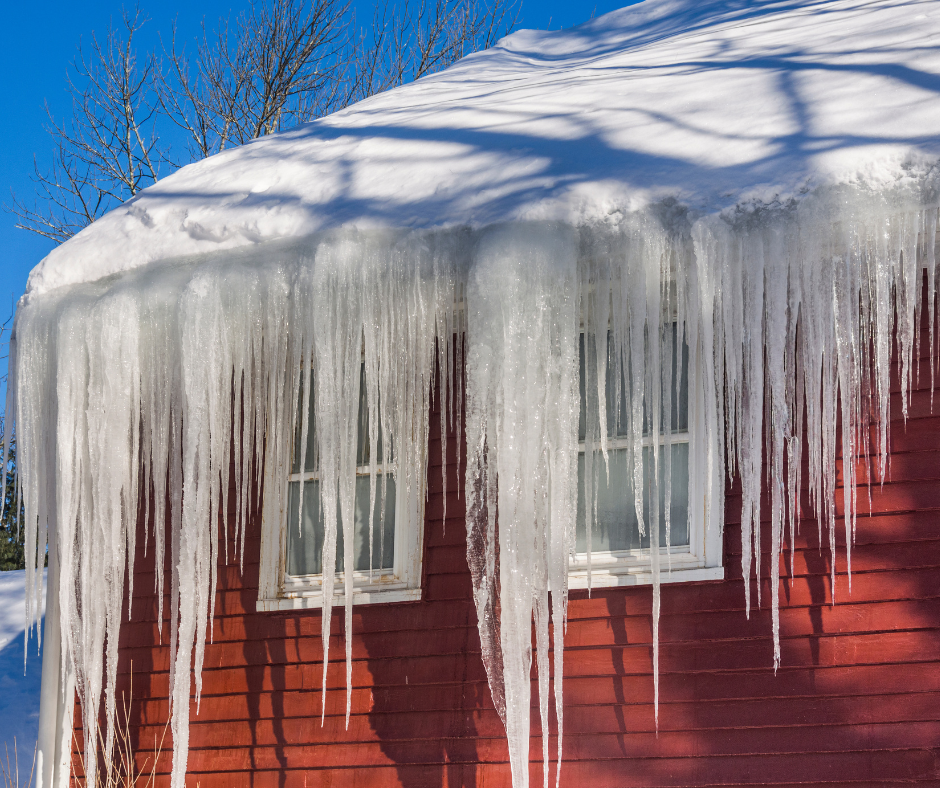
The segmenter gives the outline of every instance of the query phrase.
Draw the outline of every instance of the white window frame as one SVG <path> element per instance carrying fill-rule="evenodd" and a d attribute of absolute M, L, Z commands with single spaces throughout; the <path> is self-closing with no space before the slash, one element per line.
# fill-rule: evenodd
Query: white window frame
<path fill-rule="evenodd" d="M 699 355 L 691 358 L 688 372 L 689 388 L 688 431 L 672 433 L 670 443 L 689 443 L 689 545 L 660 548 L 661 565 L 660 579 L 662 583 L 724 580 L 723 555 L 723 530 L 724 486 L 717 469 L 721 464 L 714 461 L 719 452 L 715 436 L 708 438 L 705 428 L 705 402 Z M 649 547 L 622 551 L 591 551 L 590 578 L 586 553 L 577 553 L 569 558 L 568 589 L 606 588 L 652 584 L 651 553 Z M 632 448 L 632 443 L 622 436 L 607 439 L 608 450 Z M 653 436 L 643 438 L 644 447 L 653 445 Z M 603 464 L 603 458 L 598 449 L 594 461 Z M 585 452 L 584 441 L 579 444 L 579 452 Z M 666 442 L 660 437 L 660 447 Z"/>
<path fill-rule="evenodd" d="M 317 472 L 293 472 L 291 460 L 293 449 L 293 436 L 286 454 L 270 464 L 265 473 L 265 498 L 263 506 L 261 559 L 257 608 L 258 612 L 323 608 L 322 575 L 291 576 L 287 571 L 290 484 L 301 479 L 316 480 Z M 355 570 L 353 600 L 354 605 L 420 601 L 422 593 L 421 585 L 424 535 L 424 497 L 418 489 L 404 490 L 396 478 L 396 492 L 393 566 L 389 569 L 376 569 L 371 572 Z M 341 605 L 345 603 L 344 572 L 336 572 L 332 604 Z M 395 473 L 394 463 L 377 467 L 377 495 L 381 494 L 381 472 Z M 357 466 L 357 477 L 369 475 L 369 465 Z M 373 524 L 377 547 L 379 522 Z M 290 436 L 296 435 L 294 425 L 290 425 Z"/>

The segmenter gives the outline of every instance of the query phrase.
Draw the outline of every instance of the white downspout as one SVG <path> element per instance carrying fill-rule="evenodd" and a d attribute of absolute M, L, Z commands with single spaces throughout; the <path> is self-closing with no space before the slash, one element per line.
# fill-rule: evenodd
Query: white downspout
<path fill-rule="evenodd" d="M 71 738 L 74 704 L 74 676 L 70 665 L 63 667 L 61 663 L 61 644 L 59 618 L 59 569 L 57 552 L 54 539 L 49 549 L 49 565 L 47 578 L 42 670 L 41 680 L 39 724 L 35 773 L 35 788 L 67 788 L 70 772 Z"/>

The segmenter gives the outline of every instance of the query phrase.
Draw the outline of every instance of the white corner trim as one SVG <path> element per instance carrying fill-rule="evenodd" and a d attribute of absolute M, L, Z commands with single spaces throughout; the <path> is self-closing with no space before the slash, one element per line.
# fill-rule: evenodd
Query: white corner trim
<path fill-rule="evenodd" d="M 401 588 L 397 589 L 353 591 L 353 605 L 374 604 L 383 604 L 421 601 L 422 592 L 420 588 Z M 322 593 L 313 595 L 276 598 L 268 598 L 258 599 L 256 608 L 257 612 L 270 612 L 322 608 L 323 604 Z M 333 596 L 333 604 L 337 606 L 343 605 L 345 601 L 345 595 L 339 594 Z"/>
<path fill-rule="evenodd" d="M 63 665 L 61 660 L 60 617 L 58 594 L 59 590 L 59 565 L 55 541 L 51 540 L 47 572 L 45 618 L 43 626 L 43 650 L 37 747 L 35 769 L 35 788 L 66 788 L 69 783 L 70 775 L 75 685 L 71 664 Z"/>

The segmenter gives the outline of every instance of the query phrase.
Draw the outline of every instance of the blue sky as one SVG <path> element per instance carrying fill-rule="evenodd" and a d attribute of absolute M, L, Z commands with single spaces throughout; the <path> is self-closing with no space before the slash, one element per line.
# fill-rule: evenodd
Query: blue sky
<path fill-rule="evenodd" d="M 119 0 L 84 0 L 80 3 L 51 0 L 47 2 L 10 3 L 6 6 L 0 55 L 0 143 L 0 203 L 9 205 L 11 188 L 21 198 L 32 198 L 33 156 L 41 163 L 48 161 L 50 142 L 44 130 L 46 102 L 57 118 L 66 118 L 69 110 L 65 76 L 81 42 L 88 42 L 93 32 L 104 35 L 112 19 L 118 24 L 124 4 Z M 0 322 L 10 314 L 12 303 L 23 293 L 29 271 L 52 247 L 50 242 L 14 227 L 15 219 L 8 211 L 0 211 Z M 195 37 L 204 17 L 212 28 L 217 19 L 248 7 L 247 0 L 205 0 L 198 4 L 141 0 L 140 8 L 150 18 L 141 46 L 157 41 L 158 32 L 166 34 L 175 18 L 184 37 Z M 520 27 L 556 29 L 576 25 L 592 17 L 631 3 L 626 0 L 522 0 Z M 360 18 L 370 18 L 372 4 L 369 0 L 357 0 Z"/>

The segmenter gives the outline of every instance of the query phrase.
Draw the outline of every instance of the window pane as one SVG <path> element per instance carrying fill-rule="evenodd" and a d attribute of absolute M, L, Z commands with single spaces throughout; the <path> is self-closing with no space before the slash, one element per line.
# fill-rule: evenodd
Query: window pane
<path fill-rule="evenodd" d="M 321 574 L 324 530 L 320 509 L 319 481 L 304 482 L 303 526 L 298 530 L 300 482 L 291 482 L 289 486 L 288 549 L 288 574 L 295 576 Z M 396 491 L 394 477 L 389 474 L 386 486 L 384 528 L 381 515 L 382 479 L 377 478 L 373 528 L 373 569 L 392 568 L 394 564 L 394 540 Z M 355 534 L 354 549 L 356 570 L 365 571 L 369 569 L 369 524 L 367 515 L 370 495 L 369 476 L 357 476 L 355 499 Z M 336 571 L 341 573 L 344 568 L 342 529 L 338 527 Z"/>
<path fill-rule="evenodd" d="M 304 462 L 304 472 L 315 472 L 318 464 L 315 449 L 315 442 L 314 401 L 313 396 L 305 397 L 304 390 L 304 381 L 302 377 L 300 386 L 299 403 L 306 402 L 308 423 L 308 429 Z M 300 450 L 302 434 L 302 415 L 300 411 L 303 405 L 298 408 L 298 415 L 293 444 L 293 457 L 291 467 L 291 473 L 300 473 L 301 454 Z"/>
<path fill-rule="evenodd" d="M 367 402 L 366 389 L 365 368 L 363 363 L 361 370 L 360 387 L 360 396 L 358 412 L 357 437 L 357 466 L 364 466 L 369 465 L 371 458 L 371 449 L 369 435 L 369 427 L 370 423 Z M 382 425 L 379 419 L 376 443 L 377 452 L 376 457 L 376 462 L 390 461 L 391 457 L 383 457 L 383 447 L 381 431 Z"/>
<path fill-rule="evenodd" d="M 357 421 L 357 466 L 368 465 L 370 461 L 369 418 L 366 396 L 365 367 L 362 363 L 360 375 L 360 392 Z M 304 463 L 304 473 L 314 473 L 318 467 L 315 443 L 314 401 L 312 396 L 305 398 L 303 381 L 301 379 L 299 401 L 307 403 L 308 430 Z M 302 422 L 299 413 L 293 442 L 294 452 L 290 473 L 300 473 L 300 448 L 302 435 Z M 383 461 L 382 452 L 381 424 L 378 431 L 377 444 L 378 453 L 376 458 L 377 462 Z"/>
<path fill-rule="evenodd" d="M 608 333 L 608 360 L 605 389 L 608 437 L 621 437 L 629 434 L 629 404 L 626 398 L 627 387 L 626 383 L 629 378 L 628 359 L 624 360 L 621 372 L 619 409 L 617 401 L 616 372 L 613 362 L 610 336 Z M 672 323 L 671 338 L 672 345 L 673 383 L 670 394 L 671 402 L 671 416 L 670 423 L 672 432 L 688 432 L 688 345 L 683 341 L 681 349 L 681 368 L 679 365 L 678 331 L 676 325 Z M 586 368 L 585 335 L 581 333 L 579 351 L 580 393 L 579 440 L 585 440 L 586 398 Z M 644 415 L 643 434 L 648 435 L 650 431 L 648 425 L 648 411 L 644 402 Z M 678 397 L 675 389 L 676 379 L 680 369 L 683 377 L 679 381 Z"/>
<path fill-rule="evenodd" d="M 646 537 L 640 537 L 635 511 L 632 475 L 629 471 L 628 450 L 609 451 L 609 486 L 602 454 L 595 454 L 595 469 L 597 473 L 597 518 L 592 535 L 592 552 L 629 550 L 650 547 L 648 528 Z M 689 454 L 687 442 L 672 445 L 671 546 L 689 545 L 688 512 Z M 578 513 L 576 539 L 576 552 L 583 553 L 587 551 L 585 504 L 584 453 L 579 456 L 578 477 Z M 649 507 L 649 490 L 652 472 L 652 449 L 647 447 L 644 451 L 644 515 L 648 527 Z M 660 467 L 660 547 L 666 547 L 665 523 L 663 518 L 665 502 L 664 467 Z"/>

